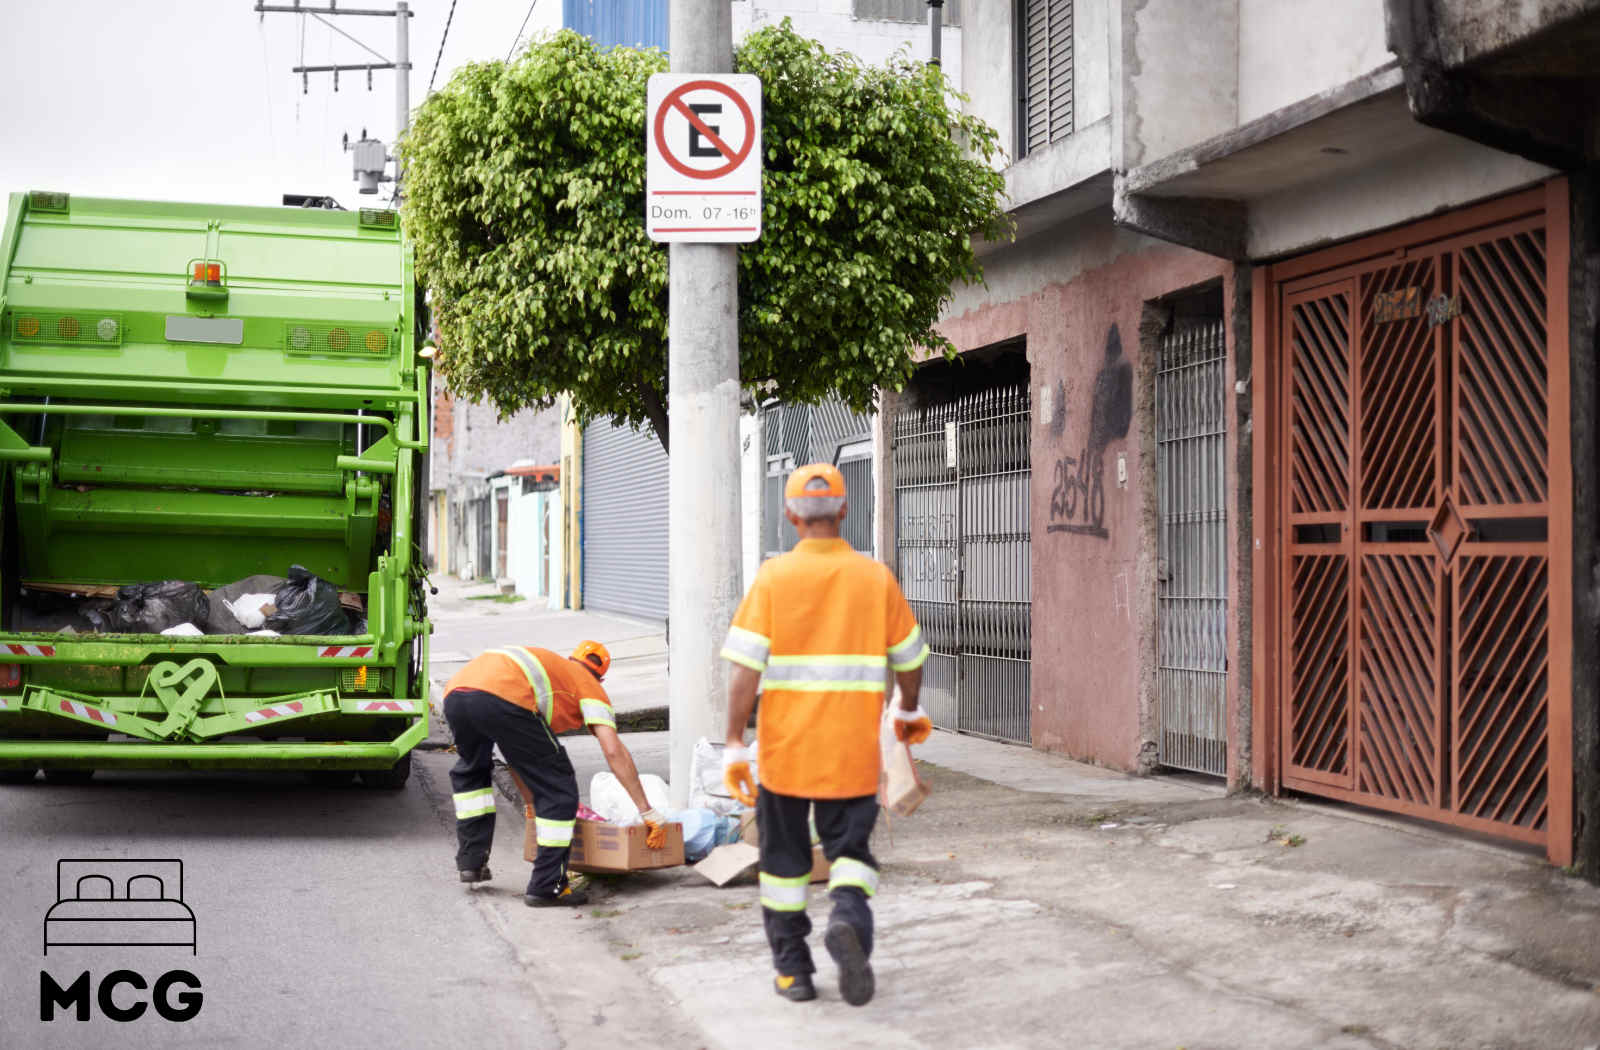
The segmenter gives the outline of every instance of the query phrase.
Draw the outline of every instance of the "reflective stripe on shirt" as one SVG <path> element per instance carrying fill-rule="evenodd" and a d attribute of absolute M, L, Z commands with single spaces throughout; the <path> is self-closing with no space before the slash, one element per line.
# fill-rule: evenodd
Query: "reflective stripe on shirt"
<path fill-rule="evenodd" d="M 770 640 L 760 634 L 737 626 L 731 627 L 721 654 L 723 658 L 760 672 L 766 667 L 770 650 Z"/>
<path fill-rule="evenodd" d="M 534 695 L 539 712 L 547 724 L 551 723 L 554 691 L 548 674 L 540 661 L 525 650 L 515 647 L 494 649 L 493 651 L 510 657 L 522 671 Z"/>
<path fill-rule="evenodd" d="M 495 813 L 495 805 L 492 787 L 465 792 L 456 793 L 452 796 L 458 821 Z"/>
<path fill-rule="evenodd" d="M 874 895 L 878 887 L 879 875 L 877 869 L 860 861 L 840 856 L 831 863 L 828 887 L 829 893 L 837 887 L 848 886 L 859 888 L 870 898 Z"/>
<path fill-rule="evenodd" d="M 840 655 L 814 655 L 773 656 L 762 678 L 763 688 L 808 692 L 838 691 L 849 692 L 883 692 L 885 688 L 886 657 L 854 654 Z"/>
<path fill-rule="evenodd" d="M 582 698 L 580 702 L 580 709 L 585 725 L 603 725 L 615 728 L 615 722 L 611 707 L 603 701 L 590 698 Z"/>
<path fill-rule="evenodd" d="M 914 626 L 908 636 L 901 642 L 889 648 L 888 659 L 891 667 L 898 672 L 907 672 L 920 667 L 928 658 L 929 650 L 919 626 Z"/>
<path fill-rule="evenodd" d="M 805 910 L 807 901 L 807 887 L 810 880 L 809 874 L 793 877 L 780 877 L 761 872 L 759 876 L 760 892 L 760 902 L 763 907 L 776 911 L 792 912 Z"/>

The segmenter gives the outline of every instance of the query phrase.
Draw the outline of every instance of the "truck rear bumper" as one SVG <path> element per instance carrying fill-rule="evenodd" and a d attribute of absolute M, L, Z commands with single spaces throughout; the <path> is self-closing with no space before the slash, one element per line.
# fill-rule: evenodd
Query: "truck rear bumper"
<path fill-rule="evenodd" d="M 89 741 L 34 739 L 0 739 L 0 769 L 27 769 L 42 766 L 64 769 L 186 769 L 275 770 L 372 770 L 389 768 L 424 739 L 428 731 L 427 719 L 420 719 L 397 738 L 388 742 L 278 742 L 174 743 L 135 741 Z"/>

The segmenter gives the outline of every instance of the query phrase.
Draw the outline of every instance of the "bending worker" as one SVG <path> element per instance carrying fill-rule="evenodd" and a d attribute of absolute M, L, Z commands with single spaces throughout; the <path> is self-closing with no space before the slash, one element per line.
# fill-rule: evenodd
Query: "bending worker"
<path fill-rule="evenodd" d="M 584 726 L 595 736 L 613 773 L 636 806 L 648 828 L 647 845 L 655 850 L 665 843 L 665 817 L 648 804 L 633 759 L 616 731 L 611 705 L 601 682 L 611 663 L 607 649 L 596 641 L 583 641 L 569 658 L 547 649 L 518 645 L 486 651 L 473 659 L 446 684 L 443 711 L 454 737 L 459 757 L 451 772 L 458 836 L 457 866 L 461 881 L 475 884 L 492 878 L 487 863 L 493 837 L 495 806 L 491 779 L 493 746 L 498 744 L 512 770 L 529 789 L 536 812 L 537 853 L 524 901 L 529 907 L 575 906 L 588 903 L 587 892 L 570 888 L 566 872 L 579 798 L 573 766 L 554 734 Z"/>
<path fill-rule="evenodd" d="M 831 871 L 827 890 L 834 905 L 823 942 L 839 967 L 841 996 L 854 1006 L 873 997 L 871 899 L 878 885 L 878 866 L 868 846 L 876 815 L 880 768 L 879 723 L 889 669 L 894 670 L 902 698 L 894 717 L 898 737 L 919 744 L 931 732 L 931 722 L 917 702 L 928 646 L 889 568 L 854 551 L 838 532 L 848 509 L 845 479 L 831 464 L 811 464 L 793 471 L 784 488 L 786 515 L 800 536 L 794 550 L 762 564 L 733 621 L 722 655 L 733 663 L 723 772 L 732 795 L 756 807 L 760 832 L 760 887 L 763 921 L 776 965 L 776 993 L 797 1002 L 816 998 L 806 910 L 811 857 L 810 809 Z M 742 737 L 759 690 L 762 694 L 758 725 L 760 788 L 753 784 Z"/>

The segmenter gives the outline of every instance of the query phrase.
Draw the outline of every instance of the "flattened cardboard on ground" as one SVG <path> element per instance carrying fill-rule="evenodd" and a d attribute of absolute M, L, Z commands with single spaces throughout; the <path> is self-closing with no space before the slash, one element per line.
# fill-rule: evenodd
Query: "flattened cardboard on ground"
<path fill-rule="evenodd" d="M 718 887 L 724 886 L 743 875 L 754 872 L 759 862 L 759 850 L 754 845 L 741 841 L 715 847 L 705 858 L 691 867 Z"/>
<path fill-rule="evenodd" d="M 580 872 L 615 874 L 683 865 L 685 861 L 682 824 L 670 823 L 666 824 L 666 845 L 660 850 L 650 850 L 646 844 L 648 830 L 643 824 L 619 825 L 578 819 L 575 826 L 568 869 Z M 524 855 L 526 860 L 533 861 L 537 853 L 535 820 L 530 816 L 525 826 Z"/>
<path fill-rule="evenodd" d="M 813 863 L 810 875 L 810 882 L 824 881 L 830 877 L 830 866 L 820 845 L 813 845 L 812 851 Z M 752 847 L 759 848 L 759 828 L 755 814 L 752 812 L 742 817 L 740 837 L 740 844 L 747 844 Z"/>

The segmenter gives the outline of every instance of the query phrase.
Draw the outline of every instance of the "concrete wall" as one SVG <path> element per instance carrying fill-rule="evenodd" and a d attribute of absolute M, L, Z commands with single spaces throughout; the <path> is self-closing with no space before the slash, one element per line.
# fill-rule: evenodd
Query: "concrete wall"
<path fill-rule="evenodd" d="M 1125 111 L 1122 124 L 1120 168 L 1133 168 L 1231 129 L 1238 124 L 1240 63 L 1239 0 L 1146 0 L 1123 5 L 1121 17 L 1122 94 Z"/>
<path fill-rule="evenodd" d="M 997 129 L 1008 166 L 1006 192 L 1012 207 L 1019 207 L 1073 186 L 1109 169 L 1113 163 L 1111 11 L 1110 0 L 1076 0 L 1074 11 L 1074 133 L 1019 160 L 1016 94 L 1018 67 L 1014 4 L 985 3 L 975 8 L 962 29 L 963 68 L 973 71 L 961 87 L 970 100 L 965 108 Z"/>
<path fill-rule="evenodd" d="M 1238 0 L 1238 122 L 1243 124 L 1297 101 L 1345 83 L 1392 61 L 1386 42 L 1383 0 Z"/>
<path fill-rule="evenodd" d="M 1446 3 L 1431 3 L 1441 47 L 1441 57 L 1448 65 L 1456 65 L 1486 55 L 1564 20 L 1600 10 L 1600 2 L 1589 0 L 1450 0 Z"/>
<path fill-rule="evenodd" d="M 1247 246 L 1251 259 L 1272 258 L 1378 230 L 1527 186 L 1554 173 L 1547 167 L 1441 132 L 1431 133 L 1425 146 L 1388 159 L 1382 166 L 1368 167 L 1318 183 L 1306 184 L 1251 202 Z"/>
<path fill-rule="evenodd" d="M 732 0 L 733 36 L 737 42 L 752 30 L 790 18 L 796 32 L 819 41 L 830 50 L 851 52 L 868 64 L 880 64 L 896 50 L 906 49 L 913 58 L 926 61 L 930 52 L 930 32 L 926 23 L 859 20 L 853 17 L 851 0 Z M 942 64 L 952 83 L 961 84 L 963 30 L 946 26 L 942 34 Z"/>
<path fill-rule="evenodd" d="M 1105 211 L 1096 211 L 998 254 L 988 262 L 989 295 L 968 290 L 956 302 L 939 327 L 964 351 L 1025 336 L 1036 408 L 1032 447 L 1033 624 L 1032 731 L 1034 745 L 1120 769 L 1139 769 L 1150 738 L 1155 632 L 1155 539 L 1153 460 L 1146 447 L 1151 423 L 1150 378 L 1140 356 L 1139 326 L 1146 302 L 1205 282 L 1223 279 L 1231 297 L 1232 269 L 1222 261 L 1116 229 Z M 1095 447 L 1105 510 L 1098 522 L 1086 519 L 1083 499 L 1066 499 L 1077 463 Z M 1106 370 L 1132 372 L 1128 393 L 1127 404 L 1094 406 L 1094 395 Z M 1117 481 L 1119 458 L 1127 468 L 1127 483 Z M 1102 420 L 1102 434 L 1090 434 L 1094 419 Z"/>

